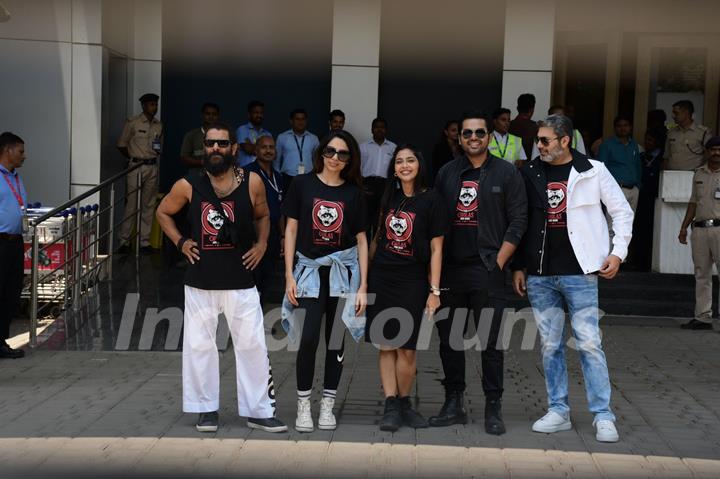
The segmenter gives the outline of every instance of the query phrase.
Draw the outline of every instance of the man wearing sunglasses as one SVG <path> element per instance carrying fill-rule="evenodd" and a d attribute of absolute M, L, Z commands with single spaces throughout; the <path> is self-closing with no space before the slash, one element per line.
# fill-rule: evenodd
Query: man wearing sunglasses
<path fill-rule="evenodd" d="M 203 165 L 206 171 L 201 175 L 190 175 L 177 181 L 158 207 L 157 219 L 168 238 L 189 261 L 184 280 L 184 326 L 182 362 L 183 396 L 183 412 L 199 414 L 196 429 L 200 432 L 215 432 L 218 428 L 220 396 L 218 351 L 216 345 L 216 334 L 220 313 L 224 316 L 233 340 L 236 368 L 237 403 L 239 415 L 247 417 L 247 427 L 271 432 L 284 432 L 288 427 L 275 417 L 275 394 L 265 338 L 263 313 L 252 273 L 265 253 L 270 228 L 269 213 L 263 181 L 259 175 L 236 166 L 237 144 L 232 140 L 227 125 L 216 123 L 208 126 L 205 132 Z M 188 237 L 183 237 L 172 217 L 188 204 L 191 232 Z"/>
<path fill-rule="evenodd" d="M 589 409 L 593 415 L 597 441 L 616 442 L 619 438 L 610 406 L 611 389 L 606 359 L 601 345 L 598 305 L 598 278 L 611 279 L 617 274 L 621 262 L 626 256 L 632 233 L 633 212 L 618 184 L 603 163 L 593 160 L 570 147 L 573 133 L 572 121 L 566 116 L 552 115 L 540 123 L 536 142 L 541 154 L 522 167 L 521 172 L 524 179 L 529 204 L 528 229 L 513 261 L 513 288 L 519 296 L 528 296 L 541 338 L 542 354 L 548 400 L 548 413 L 533 424 L 532 431 L 550 433 L 571 429 L 567 368 L 565 360 L 565 315 L 563 304 L 568 306 L 572 331 L 580 357 Z M 603 204 L 612 220 L 614 232 L 611 249 L 607 222 L 603 210 Z"/>
<path fill-rule="evenodd" d="M 472 310 L 479 341 L 482 351 L 482 387 L 486 398 L 485 409 L 485 431 L 498 436 L 506 431 L 501 412 L 501 399 L 503 391 L 503 351 L 497 347 L 504 303 L 502 297 L 505 276 L 503 271 L 525 232 L 527 220 L 527 200 L 524 185 L 517 167 L 491 153 L 488 148 L 492 127 L 490 119 L 480 112 L 469 112 L 461 118 L 459 141 L 463 154 L 442 167 L 438 173 L 435 185 L 446 204 L 451 226 L 445 237 L 441 283 L 441 303 L 444 310 L 438 312 L 437 326 L 440 340 L 440 354 L 444 372 L 445 401 L 438 415 L 430 418 L 430 426 L 444 426 L 467 423 L 467 415 L 464 408 L 465 373 L 464 334 L 467 327 L 468 311 Z M 490 314 L 481 314 L 485 308 L 489 308 Z"/>

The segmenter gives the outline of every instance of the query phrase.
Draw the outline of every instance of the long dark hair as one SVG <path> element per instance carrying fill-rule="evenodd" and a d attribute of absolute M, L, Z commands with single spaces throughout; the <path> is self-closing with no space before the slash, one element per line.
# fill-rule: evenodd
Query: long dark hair
<path fill-rule="evenodd" d="M 413 185 L 413 191 L 415 195 L 425 191 L 428 187 L 426 175 L 426 166 L 424 158 L 420 150 L 412 144 L 405 143 L 397 146 L 389 163 L 386 175 L 388 179 L 380 204 L 380 209 L 378 221 L 378 229 L 379 234 L 384 234 L 385 227 L 384 220 L 384 214 L 388 209 L 395 193 L 400 188 L 399 181 L 394 175 L 395 171 L 395 161 L 399 152 L 406 149 L 412 151 L 418 161 L 419 169 Z"/>
<path fill-rule="evenodd" d="M 324 167 L 324 159 L 322 152 L 334 138 L 338 138 L 344 141 L 347 145 L 350 152 L 350 159 L 341 171 L 340 175 L 345 181 L 362 187 L 362 179 L 360 169 L 361 156 L 359 146 L 355 138 L 348 132 L 344 130 L 333 130 L 321 139 L 319 144 L 313 154 L 313 172 L 317 174 L 322 172 Z"/>

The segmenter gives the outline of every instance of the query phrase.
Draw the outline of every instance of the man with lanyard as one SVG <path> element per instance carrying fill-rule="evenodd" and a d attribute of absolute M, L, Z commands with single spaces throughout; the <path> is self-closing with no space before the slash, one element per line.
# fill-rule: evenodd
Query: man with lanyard
<path fill-rule="evenodd" d="M 276 145 L 277 155 L 275 162 L 275 169 L 281 172 L 283 179 L 283 191 L 288 191 L 290 184 L 295 176 L 307 173 L 312 170 L 312 153 L 319 144 L 319 140 L 317 136 L 307 131 L 307 112 L 303 109 L 295 109 L 289 115 L 291 128 L 278 136 Z"/>
<path fill-rule="evenodd" d="M 527 158 L 526 154 L 522 145 L 522 139 L 509 133 L 511 111 L 506 108 L 497 108 L 493 114 L 493 121 L 494 129 L 488 149 L 491 153 L 512 163 L 520 167 Z"/>
<path fill-rule="evenodd" d="M 202 163 L 204 155 L 204 136 L 208 125 L 218 122 L 220 111 L 219 106 L 214 103 L 208 102 L 203 104 L 201 111 L 201 127 L 191 130 L 184 135 L 180 154 L 182 163 L 192 171 L 199 171 L 202 167 Z"/>
<path fill-rule="evenodd" d="M 24 358 L 24 351 L 11 348 L 6 342 L 10 334 L 9 326 L 19 307 L 23 281 L 24 244 L 22 234 L 27 225 L 25 205 L 27 201 L 26 192 L 22 181 L 16 169 L 22 166 L 25 160 L 24 140 L 12 133 L 6 131 L 0 135 L 0 169 L 3 179 L 0 183 L 0 358 Z"/>
<path fill-rule="evenodd" d="M 691 246 L 695 277 L 695 318 L 681 325 L 681 329 L 696 330 L 712 330 L 712 307 L 713 263 L 720 269 L 720 135 L 709 139 L 705 145 L 707 162 L 694 171 L 691 194 L 678 237 L 681 244 L 687 244 L 687 229 L 692 225 Z"/>
<path fill-rule="evenodd" d="M 264 181 L 267 202 L 270 212 L 270 231 L 266 253 L 254 271 L 255 282 L 260 294 L 261 304 L 264 304 L 266 289 L 273 275 L 277 261 L 281 253 L 282 241 L 284 228 L 281 216 L 281 206 L 283 198 L 283 186 L 281 174 L 273 168 L 276 152 L 275 142 L 272 136 L 261 136 L 255 146 L 256 160 L 247 166 L 245 170 L 257 173 Z"/>
<path fill-rule="evenodd" d="M 120 246 L 117 253 L 124 254 L 129 253 L 129 242 L 134 223 L 133 219 L 137 205 L 138 187 L 141 191 L 141 207 L 140 242 L 140 249 L 143 254 L 150 254 L 154 251 L 150 246 L 150 236 L 158 188 L 158 161 L 162 148 L 162 141 L 163 129 L 162 124 L 155 116 L 158 110 L 159 95 L 148 93 L 141 96 L 139 100 L 142 106 L 142 114 L 127 119 L 118 143 L 118 149 L 129 161 L 131 166 L 141 162 L 140 173 L 141 185 L 138 185 L 138 169 L 128 175 L 126 182 L 127 200 L 123 221 L 119 227 L 118 235 Z"/>
<path fill-rule="evenodd" d="M 257 100 L 252 100 L 247 106 L 248 118 L 249 122 L 237 128 L 236 135 L 239 146 L 238 151 L 238 165 L 243 167 L 255 161 L 256 149 L 256 143 L 258 139 L 263 136 L 272 136 L 270 132 L 262 127 L 264 116 L 264 103 Z"/>
<path fill-rule="evenodd" d="M 387 179 L 388 165 L 392 157 L 397 144 L 387 140 L 387 122 L 382 118 L 375 118 L 371 123 L 372 139 L 360 144 L 361 160 L 361 171 L 366 192 L 369 232 L 369 238 L 372 238 L 377 227 L 380 207 L 380 201 L 384 191 Z"/>
<path fill-rule="evenodd" d="M 641 148 L 632 137 L 632 124 L 629 118 L 621 115 L 616 117 L 614 121 L 615 136 L 604 141 L 600 146 L 598 160 L 603 162 L 620 186 L 631 208 L 635 212 L 638 204 L 640 183 L 642 179 Z"/>

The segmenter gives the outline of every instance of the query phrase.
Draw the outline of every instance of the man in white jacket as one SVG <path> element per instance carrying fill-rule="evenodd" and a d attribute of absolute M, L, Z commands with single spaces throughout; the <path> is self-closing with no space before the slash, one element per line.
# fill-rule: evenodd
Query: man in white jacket
<path fill-rule="evenodd" d="M 573 126 L 570 119 L 561 115 L 552 115 L 540 122 L 536 142 L 540 155 L 521 169 L 528 195 L 528 227 L 513 263 L 513 285 L 517 295 L 528 296 L 540 334 L 548 400 L 548 413 L 533 424 L 532 431 L 550 433 L 571 429 L 564 336 L 565 316 L 563 305 L 567 304 L 573 333 L 580 356 L 589 408 L 593 415 L 597 441 L 616 442 L 619 438 L 610 406 L 611 389 L 606 359 L 601 345 L 598 304 L 598 276 L 608 280 L 614 278 L 626 255 L 632 232 L 633 213 L 618 184 L 603 164 L 571 149 Z M 611 244 L 602 204 L 612 219 L 615 233 Z"/>

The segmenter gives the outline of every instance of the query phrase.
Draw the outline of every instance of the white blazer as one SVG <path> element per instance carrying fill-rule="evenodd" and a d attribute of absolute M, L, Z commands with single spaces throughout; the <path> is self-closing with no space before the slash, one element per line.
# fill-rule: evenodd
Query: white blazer
<path fill-rule="evenodd" d="M 579 265 L 586 274 L 598 271 L 609 254 L 613 254 L 624 261 L 627 255 L 629 243 L 631 239 L 634 214 L 620 187 L 603 163 L 595 160 L 589 160 L 593 167 L 581 173 L 572 168 L 568 179 L 567 192 L 567 226 L 569 238 Z M 607 221 L 602 208 L 603 204 L 612 220 L 614 234 L 611 247 Z"/>

